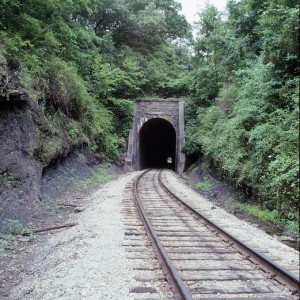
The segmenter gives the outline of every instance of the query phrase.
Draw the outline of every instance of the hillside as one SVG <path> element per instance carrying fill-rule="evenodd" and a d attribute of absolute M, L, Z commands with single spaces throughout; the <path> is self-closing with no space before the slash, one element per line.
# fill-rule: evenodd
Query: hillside
<path fill-rule="evenodd" d="M 180 6 L 174 1 L 133 1 L 129 4 L 122 1 L 85 0 L 63 1 L 1 1 L 0 30 L 0 207 L 0 221 L 17 220 L 24 224 L 34 220 L 41 212 L 41 180 L 49 168 L 74 152 L 84 150 L 83 159 L 92 164 L 107 161 L 122 164 L 129 130 L 132 120 L 132 102 L 136 97 L 145 95 L 178 96 L 187 93 L 187 71 L 190 58 L 186 44 L 190 34 L 190 27 L 183 16 L 178 13 Z M 174 40 L 186 42 L 175 45 Z"/>
<path fill-rule="evenodd" d="M 0 221 L 19 220 L 25 224 L 34 220 L 36 212 L 41 209 L 41 181 L 48 168 L 58 164 L 62 159 L 82 149 L 86 162 L 90 160 L 95 164 L 105 161 L 122 164 L 129 130 L 132 120 L 132 102 L 139 97 L 183 97 L 187 98 L 186 117 L 186 139 L 185 152 L 194 166 L 200 165 L 199 156 L 210 167 L 216 168 L 219 176 L 247 192 L 261 208 L 273 213 L 276 220 L 285 222 L 291 231 L 298 232 L 299 155 L 299 1 L 263 0 L 228 0 L 226 15 L 209 5 L 200 13 L 196 27 L 196 37 L 192 36 L 191 26 L 180 12 L 180 4 L 173 0 L 153 0 L 113 1 L 101 0 L 43 1 L 0 0 L 1 13 L 0 18 Z"/>

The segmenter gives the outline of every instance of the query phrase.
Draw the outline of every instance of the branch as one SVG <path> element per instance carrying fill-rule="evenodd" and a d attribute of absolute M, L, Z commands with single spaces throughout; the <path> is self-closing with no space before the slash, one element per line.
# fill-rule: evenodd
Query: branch
<path fill-rule="evenodd" d="M 48 227 L 36 229 L 33 230 L 33 233 L 37 233 L 47 231 L 55 230 L 65 228 L 72 227 L 76 225 L 78 225 L 78 223 L 68 223 L 60 225 L 59 225 Z"/>

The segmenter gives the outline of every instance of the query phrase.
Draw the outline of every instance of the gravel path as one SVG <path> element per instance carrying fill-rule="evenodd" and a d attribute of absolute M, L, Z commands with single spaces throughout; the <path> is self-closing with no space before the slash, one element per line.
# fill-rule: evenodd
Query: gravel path
<path fill-rule="evenodd" d="M 7 299 L 12 300 L 83 300 L 121 300 L 134 299 L 133 294 L 130 295 L 130 289 L 138 284 L 135 279 L 136 273 L 126 253 L 124 233 L 126 229 L 124 222 L 124 209 L 122 217 L 122 211 L 125 186 L 140 172 L 134 172 L 122 176 L 106 185 L 91 196 L 86 202 L 86 210 L 73 216 L 74 220 L 67 220 L 79 222 L 76 226 L 51 233 L 44 236 L 44 244 L 37 242 L 31 251 L 32 261 L 28 261 L 28 266 L 23 276 L 22 283 L 15 287 Z M 262 251 L 267 253 L 270 257 L 276 259 L 294 272 L 299 267 L 299 253 L 283 244 L 265 233 L 221 209 L 216 207 L 180 181 L 178 175 L 168 171 L 167 178 L 168 184 L 192 203 L 207 216 L 243 240 L 248 241 Z"/>
<path fill-rule="evenodd" d="M 35 257 L 21 285 L 17 286 L 11 294 L 9 299 L 55 300 L 60 299 L 68 300 L 85 299 L 129 299 L 129 288 L 135 284 L 134 277 L 122 243 L 124 242 L 124 232 L 121 214 L 121 204 L 125 185 L 138 174 L 136 172 L 122 176 L 116 180 L 107 184 L 93 195 L 88 201 L 89 205 L 85 211 L 81 213 L 77 221 L 78 225 L 69 229 L 54 232 L 50 239 L 34 254 Z"/>

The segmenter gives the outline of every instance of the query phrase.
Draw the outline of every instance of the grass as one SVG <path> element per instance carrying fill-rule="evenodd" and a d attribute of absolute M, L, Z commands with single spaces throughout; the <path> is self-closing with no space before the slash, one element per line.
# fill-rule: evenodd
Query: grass
<path fill-rule="evenodd" d="M 85 186 L 92 187 L 96 187 L 98 186 L 114 179 L 114 175 L 112 174 L 110 170 L 111 164 L 107 163 L 103 163 L 95 168 L 92 172 L 91 176 L 88 178 L 84 180 L 77 179 L 73 179 L 73 187 L 77 189 L 78 189 Z"/>
<path fill-rule="evenodd" d="M 20 235 L 29 237 L 28 241 L 32 241 L 33 235 L 33 225 L 29 223 L 27 226 L 22 225 L 22 224 L 19 220 L 5 219 L 2 222 L 2 230 L 3 234 L 0 235 L 0 252 L 6 250 L 13 250 L 17 248 L 18 246 L 18 240 L 16 236 Z"/>
<path fill-rule="evenodd" d="M 33 232 L 31 226 L 23 226 L 19 220 L 16 220 L 6 219 L 2 221 L 2 230 L 5 235 L 10 235 L 14 236 L 15 235 L 19 235 L 32 236 Z"/>
<path fill-rule="evenodd" d="M 113 179 L 114 179 L 114 177 L 110 171 L 110 169 L 111 165 L 108 163 L 104 163 L 106 164 L 102 164 L 95 169 L 92 173 L 92 176 L 86 180 L 86 183 L 90 186 L 95 187 L 101 184 L 103 184 Z"/>
<path fill-rule="evenodd" d="M 0 182 L 2 182 L 5 187 L 10 187 L 12 186 L 15 179 L 13 174 L 9 172 L 5 172 L 1 174 L 0 175 Z"/>
<path fill-rule="evenodd" d="M 283 218 L 277 210 L 270 210 L 261 208 L 260 206 L 256 204 L 244 203 L 240 203 L 232 199 L 229 199 L 226 205 L 227 210 L 233 213 L 237 211 L 237 210 L 258 218 L 262 222 L 269 222 L 276 225 L 280 224 L 284 226 L 285 230 L 294 235 L 299 237 L 299 221 L 295 218 L 294 220 L 290 220 Z"/>
<path fill-rule="evenodd" d="M 45 204 L 48 215 L 53 216 L 57 215 L 59 211 L 59 207 L 60 208 L 55 201 L 50 201 L 52 200 L 46 202 L 48 203 Z"/>
<path fill-rule="evenodd" d="M 197 162 L 193 163 L 188 169 L 188 172 L 190 172 L 194 170 L 198 167 L 199 167 L 199 162 Z"/>
<path fill-rule="evenodd" d="M 202 191 L 205 191 L 210 189 L 213 185 L 211 181 L 208 179 L 206 178 L 202 181 L 199 182 L 194 186 L 198 189 Z"/>
<path fill-rule="evenodd" d="M 289 220 L 285 222 L 285 227 L 287 231 L 292 233 L 297 236 L 300 236 L 300 234 L 299 221 L 293 221 Z"/>
<path fill-rule="evenodd" d="M 267 222 L 276 223 L 280 222 L 280 215 L 278 211 L 276 210 L 271 211 L 266 209 L 262 209 L 261 207 L 257 205 L 240 203 L 238 204 L 238 208 L 242 211 L 247 213 L 258 218 L 260 220 L 264 222 Z"/>

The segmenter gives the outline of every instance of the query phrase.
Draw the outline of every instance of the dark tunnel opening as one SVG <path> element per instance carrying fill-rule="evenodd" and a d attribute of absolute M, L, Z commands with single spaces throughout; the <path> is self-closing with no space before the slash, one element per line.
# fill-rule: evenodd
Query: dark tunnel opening
<path fill-rule="evenodd" d="M 163 119 L 159 118 L 151 119 L 144 124 L 140 130 L 139 137 L 139 147 L 140 167 L 141 169 L 150 168 L 169 168 L 175 171 L 176 149 L 176 132 L 174 128 L 171 123 Z"/>

